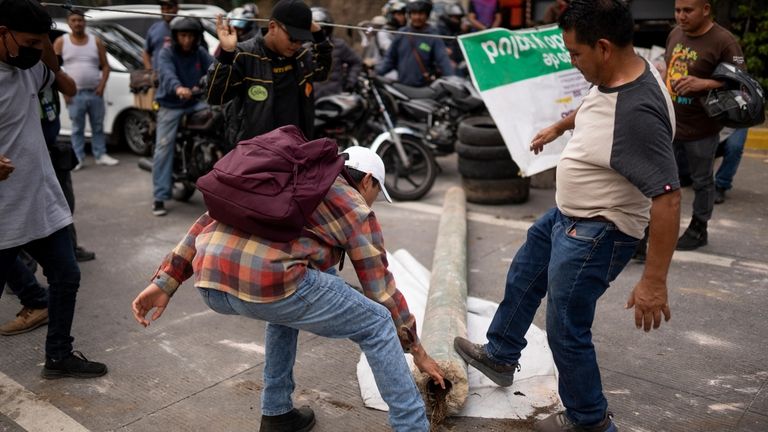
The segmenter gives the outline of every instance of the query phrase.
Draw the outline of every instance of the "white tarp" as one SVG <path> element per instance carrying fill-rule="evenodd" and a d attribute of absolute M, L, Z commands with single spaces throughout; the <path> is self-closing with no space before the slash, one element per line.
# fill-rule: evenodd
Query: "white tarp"
<path fill-rule="evenodd" d="M 458 416 L 475 417 L 524 419 L 534 415 L 540 408 L 549 408 L 548 412 L 541 412 L 540 417 L 562 409 L 557 392 L 556 369 L 547 342 L 545 332 L 532 324 L 526 336 L 529 345 L 523 350 L 520 362 L 523 368 L 516 374 L 514 384 L 506 388 L 499 387 L 489 379 L 473 368 L 469 367 L 469 396 L 466 404 Z M 421 331 L 426 304 L 430 276 L 429 271 L 405 250 L 399 250 L 392 254 L 388 254 L 389 268 L 416 319 L 418 330 Z M 485 333 L 499 304 L 470 296 L 467 300 L 469 339 L 476 343 L 486 343 Z M 388 410 L 377 389 L 372 373 L 364 355 L 361 354 L 357 367 L 357 374 L 362 396 L 365 406 L 384 411 Z M 410 366 L 415 369 L 411 355 L 406 355 Z"/>

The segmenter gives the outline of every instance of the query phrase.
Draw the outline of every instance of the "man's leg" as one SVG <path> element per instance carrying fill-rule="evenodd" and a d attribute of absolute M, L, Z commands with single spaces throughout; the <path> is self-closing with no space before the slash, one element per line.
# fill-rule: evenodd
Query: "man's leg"
<path fill-rule="evenodd" d="M 429 427 L 423 401 L 418 391 L 400 345 L 389 311 L 384 307 L 372 301 L 350 287 L 340 278 L 313 270 L 308 270 L 296 293 L 285 299 L 273 303 L 261 304 L 244 302 L 233 296 L 209 290 L 210 294 L 203 294 L 204 300 L 217 312 L 234 313 L 331 338 L 348 338 L 357 343 L 366 356 L 383 399 L 388 404 L 390 425 L 395 431 L 427 431 Z M 265 369 L 269 367 L 271 376 L 285 378 L 293 375 L 285 370 L 292 367 L 291 363 L 279 361 L 295 357 L 295 344 L 269 344 L 267 349 Z M 265 407 L 276 413 L 287 407 Z M 278 385 L 284 389 L 290 388 L 293 384 L 285 382 Z M 274 401 L 273 395 L 263 396 L 263 401 Z M 284 334 L 282 327 L 275 327 L 272 331 Z M 226 297 L 226 302 L 218 301 L 214 297 Z M 275 403 L 286 404 L 284 399 Z"/>
<path fill-rule="evenodd" d="M 88 107 L 88 114 L 90 122 L 92 135 L 91 136 L 91 143 L 94 159 L 98 160 L 107 153 L 106 142 L 103 125 L 105 116 L 105 103 L 103 97 L 99 96 L 94 92 L 89 92 L 88 95 L 89 100 Z"/>
<path fill-rule="evenodd" d="M 591 330 L 597 301 L 631 258 L 639 241 L 622 233 L 611 223 L 594 221 L 578 221 L 562 215 L 552 234 L 552 257 L 548 272 L 547 313 L 547 336 L 559 374 L 559 393 L 569 419 L 577 425 L 588 426 L 605 421 L 607 402 L 602 392 L 601 379 L 593 343 Z"/>
<path fill-rule="evenodd" d="M 173 161 L 175 141 L 179 122 L 184 113 L 183 109 L 170 109 L 161 107 L 158 112 L 157 117 L 156 142 L 154 149 L 152 171 L 154 201 L 163 201 L 171 199 L 172 195 L 173 179 L 172 175 L 173 171 Z"/>
<path fill-rule="evenodd" d="M 267 354 L 263 373 L 264 379 L 264 388 L 262 394 L 262 415 L 275 416 L 289 412 L 293 408 L 292 395 L 295 388 L 295 383 L 293 377 L 293 369 L 295 361 L 299 331 L 293 328 L 273 323 L 267 323 L 265 344 Z"/>
<path fill-rule="evenodd" d="M 498 363 L 507 364 L 518 363 L 522 349 L 528 344 L 524 337 L 547 290 L 547 270 L 550 261 L 552 232 L 557 221 L 557 209 L 553 208 L 539 219 L 528 231 L 526 241 L 518 251 L 511 264 L 507 275 L 504 298 L 496 312 L 487 333 L 488 343 L 485 348 L 488 356 Z"/>
<path fill-rule="evenodd" d="M 714 205 L 715 187 L 713 175 L 714 158 L 718 143 L 718 135 L 714 135 L 700 140 L 681 142 L 685 149 L 693 183 L 694 196 L 692 217 L 690 225 L 678 241 L 677 250 L 693 250 L 707 244 L 707 223 L 711 217 Z"/>
<path fill-rule="evenodd" d="M 735 176 L 741 160 L 748 131 L 747 127 L 740 129 L 736 129 L 726 140 L 724 144 L 724 152 L 721 164 L 715 175 L 715 185 L 716 189 L 715 204 L 723 203 L 725 199 L 725 191 L 732 189 L 732 181 Z"/>
<path fill-rule="evenodd" d="M 18 297 L 23 307 L 14 319 L 0 325 L 0 334 L 7 336 L 25 333 L 48 323 L 48 291 L 40 285 L 31 269 L 18 256 L 15 261 L 7 276 L 7 285 Z"/>
<path fill-rule="evenodd" d="M 80 166 L 82 164 L 85 158 L 85 121 L 87 101 L 85 93 L 78 93 L 72 98 L 71 102 L 68 106 L 68 111 L 71 121 L 71 141 Z"/>

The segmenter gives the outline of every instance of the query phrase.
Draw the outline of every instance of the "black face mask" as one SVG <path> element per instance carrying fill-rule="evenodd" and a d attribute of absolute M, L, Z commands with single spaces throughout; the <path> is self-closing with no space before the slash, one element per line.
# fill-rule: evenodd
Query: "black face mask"
<path fill-rule="evenodd" d="M 5 37 L 2 38 L 6 53 L 6 58 L 5 63 L 23 70 L 29 69 L 37 64 L 40 60 L 42 56 L 42 50 L 34 48 L 19 45 L 12 33 L 9 33 L 18 47 L 18 53 L 15 57 L 11 55 L 8 49 Z"/>

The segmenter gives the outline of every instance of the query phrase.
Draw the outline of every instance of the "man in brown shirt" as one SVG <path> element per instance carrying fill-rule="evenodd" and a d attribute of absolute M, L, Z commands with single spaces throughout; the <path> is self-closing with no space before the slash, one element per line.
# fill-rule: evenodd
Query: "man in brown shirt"
<path fill-rule="evenodd" d="M 677 130 L 674 143 L 679 164 L 687 162 L 695 195 L 691 222 L 684 234 L 678 240 L 677 250 L 693 250 L 707 244 L 707 222 L 711 217 L 714 203 L 715 187 L 713 176 L 714 157 L 718 142 L 718 135 L 722 126 L 707 116 L 699 100 L 711 90 L 721 87 L 723 83 L 709 78 L 718 64 L 724 62 L 743 67 L 745 61 L 737 39 L 727 30 L 712 21 L 710 0 L 675 0 L 675 16 L 677 24 L 668 37 L 666 48 L 666 85 L 674 104 Z"/>

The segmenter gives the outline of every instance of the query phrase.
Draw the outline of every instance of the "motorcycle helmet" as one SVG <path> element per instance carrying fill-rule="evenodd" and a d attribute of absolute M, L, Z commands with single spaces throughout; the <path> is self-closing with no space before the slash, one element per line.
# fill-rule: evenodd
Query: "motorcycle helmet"
<path fill-rule="evenodd" d="M 407 3 L 406 9 L 409 14 L 415 12 L 422 12 L 429 16 L 432 10 L 433 5 L 431 0 L 409 0 L 408 5 Z"/>
<path fill-rule="evenodd" d="M 464 8 L 460 4 L 457 3 L 453 4 L 449 4 L 444 7 L 441 14 L 439 18 L 447 27 L 453 31 L 459 31 L 461 27 L 461 20 L 464 18 L 465 14 Z"/>
<path fill-rule="evenodd" d="M 252 14 L 254 18 L 258 18 L 259 16 L 259 9 L 257 5 L 253 3 L 247 3 L 242 6 L 245 12 Z"/>
<path fill-rule="evenodd" d="M 386 19 L 387 24 L 394 28 L 398 28 L 405 24 L 400 22 L 395 18 L 394 13 L 400 13 L 405 14 L 407 6 L 405 2 L 398 0 L 389 0 L 382 9 L 382 13 Z"/>
<path fill-rule="evenodd" d="M 311 7 L 312 16 L 312 20 L 320 25 L 325 33 L 327 38 L 331 38 L 334 28 L 331 26 L 326 26 L 321 24 L 334 24 L 334 21 L 330 13 L 326 8 L 322 7 Z"/>
<path fill-rule="evenodd" d="M 251 11 L 247 10 L 243 7 L 237 7 L 230 11 L 227 15 L 227 19 L 229 20 L 229 24 L 233 27 L 241 30 L 246 33 L 252 31 L 255 25 L 255 22 L 250 20 L 256 17 Z"/>
<path fill-rule="evenodd" d="M 203 34 L 203 29 L 202 25 L 198 19 L 189 17 L 175 17 L 170 23 L 170 28 L 173 42 L 177 42 L 177 32 L 190 32 L 195 34 L 197 44 L 201 42 Z"/>
<path fill-rule="evenodd" d="M 765 120 L 765 97 L 763 89 L 758 82 L 744 71 L 729 63 L 720 63 L 715 69 L 711 77 L 712 79 L 726 82 L 723 87 L 711 91 L 702 101 L 703 106 L 709 117 L 717 119 L 724 126 L 738 128 L 744 128 L 762 124 Z"/>

